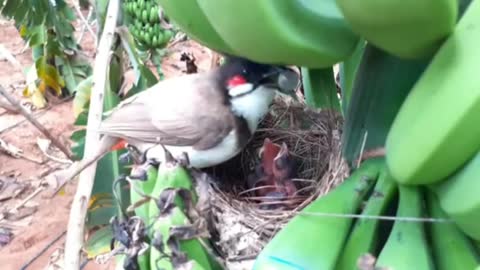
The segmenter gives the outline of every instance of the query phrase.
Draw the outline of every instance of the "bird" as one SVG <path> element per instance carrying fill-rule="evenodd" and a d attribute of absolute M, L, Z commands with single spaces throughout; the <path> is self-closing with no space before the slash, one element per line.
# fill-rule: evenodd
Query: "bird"
<path fill-rule="evenodd" d="M 297 188 L 295 184 L 292 180 L 296 175 L 296 165 L 295 161 L 290 154 L 286 144 L 282 143 L 279 151 L 273 161 L 272 171 L 277 184 L 285 193 L 288 198 L 294 196 L 297 191 Z"/>
<path fill-rule="evenodd" d="M 270 199 L 270 197 L 274 197 L 279 198 L 280 194 L 284 197 L 294 197 L 297 190 L 294 182 L 292 180 L 295 176 L 295 165 L 296 167 L 295 161 L 290 154 L 287 146 L 284 142 L 281 144 L 273 143 L 269 138 L 265 138 L 262 146 L 260 149 L 259 154 L 261 157 L 261 162 L 256 166 L 255 170 L 247 179 L 248 186 L 255 189 L 255 194 L 266 199 L 264 200 Z"/>
<path fill-rule="evenodd" d="M 261 120 L 269 110 L 277 91 L 294 97 L 299 81 L 299 74 L 287 66 L 259 63 L 245 58 L 227 55 L 223 64 L 211 70 L 199 73 L 181 75 L 160 81 L 151 87 L 124 100 L 107 113 L 96 131 L 101 135 L 99 146 L 95 154 L 80 161 L 75 168 L 62 179 L 58 179 L 57 191 L 87 167 L 111 151 L 118 150 L 129 144 L 144 154 L 146 160 L 161 163 L 165 156 L 165 149 L 175 157 L 187 155 L 190 166 L 200 169 L 215 166 L 236 156 L 250 141 Z"/>

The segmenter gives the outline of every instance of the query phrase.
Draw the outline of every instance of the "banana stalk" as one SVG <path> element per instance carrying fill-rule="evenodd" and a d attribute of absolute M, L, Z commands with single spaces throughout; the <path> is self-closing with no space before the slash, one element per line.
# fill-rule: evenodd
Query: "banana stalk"
<path fill-rule="evenodd" d="M 174 200 L 175 206 L 166 216 L 159 217 L 160 211 L 155 201 L 149 202 L 149 220 L 154 223 L 150 235 L 153 241 L 158 241 L 163 250 L 159 250 L 156 248 L 151 248 L 150 255 L 150 269 L 174 269 L 169 257 L 164 257 L 162 253 L 171 254 L 172 250 L 169 249 L 168 242 L 172 226 L 186 225 L 190 225 L 188 218 L 184 213 L 185 209 L 185 204 L 182 199 L 177 196 Z M 162 192 L 169 188 L 184 189 L 191 191 L 192 199 L 195 204 L 197 200 L 190 176 L 186 169 L 181 165 L 170 162 L 164 162 L 159 167 L 157 180 L 151 196 L 159 199 Z M 193 264 L 199 266 L 192 269 L 211 269 L 208 252 L 204 248 L 197 238 L 189 240 L 180 240 L 180 251 L 185 252 L 188 258 Z"/>

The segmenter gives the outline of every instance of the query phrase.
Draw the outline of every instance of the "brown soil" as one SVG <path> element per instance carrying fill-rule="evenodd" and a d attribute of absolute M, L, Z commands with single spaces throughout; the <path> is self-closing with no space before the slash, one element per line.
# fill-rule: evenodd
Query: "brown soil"
<path fill-rule="evenodd" d="M 65 193 L 52 199 L 48 197 L 52 189 L 41 192 L 29 202 L 37 204 L 37 209 L 35 213 L 18 221 L 8 223 L 14 227 L 14 239 L 4 247 L 0 247 L 0 265 L 2 270 L 19 269 L 66 230 L 70 208 L 77 182 L 68 185 Z M 61 164 L 51 161 L 40 164 L 21 158 L 15 158 L 0 152 L 0 177 L 12 175 L 21 183 L 33 184 L 16 198 L 0 202 L 0 213 L 12 208 L 32 193 L 35 189 L 34 184 L 48 172 L 53 170 Z M 0 107 L 0 139 L 21 149 L 26 156 L 44 160 L 48 160 L 37 146 L 37 138 L 45 137 L 21 115 L 8 112 Z M 33 114 L 49 131 L 63 142 L 69 144 L 69 137 L 73 129 L 73 123 L 74 119 L 71 101 L 56 104 L 50 104 L 49 108 L 41 110 L 33 110 Z M 209 68 L 211 59 L 209 52 L 190 40 L 176 45 L 170 49 L 168 56 L 165 60 L 163 70 L 167 77 L 178 75 L 185 70 L 185 63 L 179 61 L 181 52 L 186 51 L 194 54 L 200 71 Z M 20 37 L 12 22 L 0 20 L 0 45 L 4 46 L 17 59 L 24 70 L 32 64 L 31 52 L 28 48 L 23 51 L 25 43 Z M 25 104 L 28 100 L 20 95 L 25 85 L 25 73 L 4 58 L 0 56 L 0 84 L 12 93 Z M 57 250 L 63 248 L 65 240 L 64 236 L 26 269 L 44 269 L 51 260 L 50 256 Z M 93 57 L 95 50 L 92 36 L 86 31 L 82 41 L 82 46 L 86 55 Z M 91 261 L 85 269 L 113 269 L 112 265 L 97 265 Z M 58 153 L 57 157 L 64 157 Z"/>

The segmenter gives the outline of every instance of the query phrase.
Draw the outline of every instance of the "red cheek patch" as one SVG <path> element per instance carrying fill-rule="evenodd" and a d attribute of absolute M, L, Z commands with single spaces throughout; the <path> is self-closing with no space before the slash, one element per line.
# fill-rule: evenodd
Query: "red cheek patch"
<path fill-rule="evenodd" d="M 247 83 L 246 79 L 243 76 L 237 75 L 228 80 L 228 85 L 229 87 L 233 87 Z"/>

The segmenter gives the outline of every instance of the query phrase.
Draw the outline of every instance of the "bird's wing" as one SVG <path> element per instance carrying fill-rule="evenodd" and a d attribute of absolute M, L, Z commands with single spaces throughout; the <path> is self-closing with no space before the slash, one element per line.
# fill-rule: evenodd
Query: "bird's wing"
<path fill-rule="evenodd" d="M 219 143 L 233 128 L 234 120 L 222 95 L 218 95 L 208 81 L 197 76 L 183 76 L 162 81 L 154 86 L 124 101 L 116 107 L 102 123 L 99 132 L 103 134 L 138 141 L 179 146 L 192 146 L 197 149 L 208 149 Z"/>

